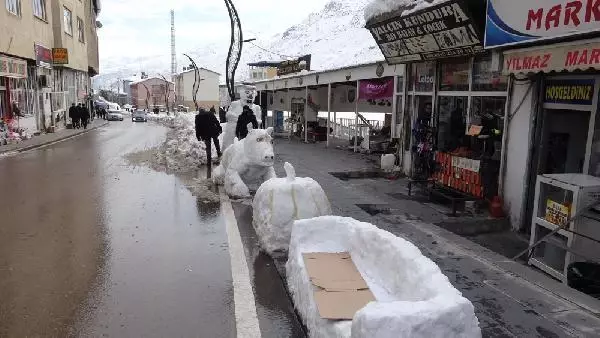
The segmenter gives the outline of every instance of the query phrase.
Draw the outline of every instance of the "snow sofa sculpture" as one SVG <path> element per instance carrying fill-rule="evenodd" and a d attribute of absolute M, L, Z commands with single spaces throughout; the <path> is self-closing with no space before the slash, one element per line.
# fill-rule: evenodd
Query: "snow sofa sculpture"
<path fill-rule="evenodd" d="M 302 178 L 296 176 L 292 164 L 285 162 L 284 167 L 287 177 L 283 178 L 273 178 L 263 183 L 255 194 L 253 202 L 253 224 L 263 249 L 270 254 L 279 251 L 287 252 L 291 234 L 293 222 L 299 219 L 304 219 L 327 215 L 331 215 L 331 208 L 328 198 L 319 184 L 311 178 L 306 177 Z"/>
<path fill-rule="evenodd" d="M 273 128 L 261 129 L 252 129 L 252 124 L 248 124 L 249 133 L 243 140 L 234 142 L 234 144 L 227 148 L 222 155 L 221 164 L 214 169 L 213 174 L 213 183 L 224 185 L 225 190 L 228 195 L 234 197 L 249 197 L 250 195 L 248 184 L 255 184 L 258 186 L 267 180 L 277 177 L 273 168 L 274 160 L 273 141 L 272 136 Z"/>
<path fill-rule="evenodd" d="M 332 216 L 324 216 L 316 218 L 296 221 L 293 226 L 286 269 L 288 286 L 294 303 L 307 327 L 311 337 L 394 338 L 402 337 L 423 338 L 482 337 L 473 305 L 456 290 L 434 262 L 422 255 L 419 249 L 411 243 L 371 224 L 360 222 L 351 218 Z M 302 254 L 308 252 L 349 252 L 356 266 L 377 300 L 368 304 L 355 314 L 353 320 L 334 321 L 321 318 L 313 296 L 313 286 L 308 277 Z"/>

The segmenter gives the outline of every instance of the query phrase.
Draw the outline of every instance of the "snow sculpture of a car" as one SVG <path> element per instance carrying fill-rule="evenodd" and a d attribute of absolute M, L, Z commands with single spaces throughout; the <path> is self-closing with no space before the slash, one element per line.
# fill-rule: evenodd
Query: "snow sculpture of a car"
<path fill-rule="evenodd" d="M 276 177 L 275 171 L 273 167 L 274 161 L 273 140 L 272 136 L 273 128 L 261 129 L 253 129 L 252 124 L 248 124 L 249 133 L 243 140 L 234 142 L 230 147 L 225 149 L 221 160 L 221 164 L 214 169 L 213 174 L 213 183 L 224 185 L 225 192 L 230 196 L 235 197 L 248 197 L 251 195 L 247 184 L 256 184 L 257 187 L 269 179 Z"/>
<path fill-rule="evenodd" d="M 253 202 L 253 225 L 256 231 L 263 250 L 271 254 L 277 251 L 287 252 L 291 234 L 293 222 L 299 219 L 305 219 L 332 214 L 330 203 L 325 193 L 319 184 L 311 178 L 305 177 L 296 177 L 295 171 L 292 165 L 286 162 L 284 166 L 287 177 L 283 178 L 273 178 L 263 183 L 255 194 Z"/>
<path fill-rule="evenodd" d="M 481 338 L 481 333 L 473 305 L 453 286 L 435 263 L 423 255 L 417 247 L 405 239 L 398 237 L 371 224 L 360 222 L 354 219 L 334 216 L 324 216 L 294 222 L 286 267 L 287 283 L 295 305 L 309 331 L 310 337 L 395 338 L 428 338 L 433 337 L 456 338 Z M 348 252 L 359 271 L 371 290 L 377 301 L 371 302 L 358 311 L 351 320 L 334 321 L 321 318 L 313 295 L 313 286 L 307 274 L 302 255 L 307 252 Z"/>

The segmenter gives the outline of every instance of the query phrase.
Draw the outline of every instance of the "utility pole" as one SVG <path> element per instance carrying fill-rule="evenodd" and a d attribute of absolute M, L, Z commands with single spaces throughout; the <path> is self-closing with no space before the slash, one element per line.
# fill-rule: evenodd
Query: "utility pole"
<path fill-rule="evenodd" d="M 176 50 L 175 39 L 175 16 L 173 8 L 170 12 L 171 20 L 171 76 L 174 77 L 177 72 Z"/>

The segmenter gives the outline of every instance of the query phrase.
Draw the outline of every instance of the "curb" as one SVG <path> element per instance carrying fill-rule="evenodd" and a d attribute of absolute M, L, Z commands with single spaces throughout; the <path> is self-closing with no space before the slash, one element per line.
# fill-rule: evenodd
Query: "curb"
<path fill-rule="evenodd" d="M 0 157 L 9 155 L 10 154 L 17 154 L 21 153 L 38 148 L 40 148 L 52 144 L 64 141 L 86 133 L 104 126 L 108 125 L 108 122 L 105 122 L 99 125 L 94 126 L 72 134 L 63 136 L 53 140 L 51 140 L 37 144 L 27 146 L 14 150 L 0 151 Z"/>

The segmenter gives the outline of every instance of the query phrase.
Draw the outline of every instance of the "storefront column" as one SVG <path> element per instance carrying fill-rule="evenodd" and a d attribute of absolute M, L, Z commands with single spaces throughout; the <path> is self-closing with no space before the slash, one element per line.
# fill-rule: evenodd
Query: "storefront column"
<path fill-rule="evenodd" d="M 396 110 L 397 104 L 397 95 L 398 97 L 397 88 L 397 84 L 398 80 L 397 79 L 398 75 L 394 75 L 392 79 L 394 83 L 393 88 L 393 94 L 394 92 L 392 103 L 392 120 L 391 124 L 390 141 L 394 138 L 395 138 L 399 137 L 396 135 L 397 129 L 397 115 L 397 108 Z"/>
<path fill-rule="evenodd" d="M 355 134 L 354 147 L 353 151 L 357 153 L 358 143 L 358 136 L 359 132 L 358 123 L 359 120 L 358 115 L 359 111 L 358 110 L 358 105 L 360 94 L 360 80 L 357 80 L 356 84 L 356 88 L 355 109 Z"/>
<path fill-rule="evenodd" d="M 308 134 L 307 125 L 307 118 L 308 100 L 308 86 L 305 87 L 305 91 L 304 118 L 304 142 L 307 143 Z"/>
<path fill-rule="evenodd" d="M 327 137 L 326 146 L 329 147 L 330 137 L 330 124 L 331 104 L 331 83 L 328 84 L 327 101 L 328 112 L 327 119 Z"/>

